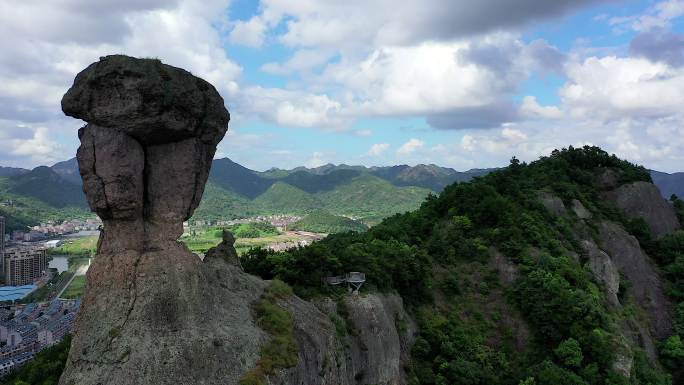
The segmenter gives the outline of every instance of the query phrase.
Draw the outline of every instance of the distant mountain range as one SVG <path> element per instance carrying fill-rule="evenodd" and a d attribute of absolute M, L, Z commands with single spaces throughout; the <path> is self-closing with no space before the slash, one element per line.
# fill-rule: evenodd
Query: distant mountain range
<path fill-rule="evenodd" d="M 658 186 L 663 196 L 668 199 L 674 194 L 681 198 L 684 198 L 684 172 L 681 172 L 669 174 L 661 172 L 655 171 L 651 171 L 651 176 L 653 180 L 654 184 Z"/>
<path fill-rule="evenodd" d="M 203 201 L 196 213 L 196 217 L 212 219 L 260 214 L 292 213 L 302 214 L 318 210 L 324 210 L 337 215 L 342 215 L 361 219 L 368 223 L 373 223 L 392 214 L 412 210 L 418 207 L 428 194 L 441 191 L 445 186 L 456 181 L 465 181 L 488 171 L 478 170 L 463 172 L 434 165 L 371 167 L 330 164 L 314 168 L 299 167 L 289 170 L 275 168 L 262 172 L 250 170 L 226 158 L 214 161 Z"/>
<path fill-rule="evenodd" d="M 319 210 L 363 220 L 368 224 L 374 224 L 383 218 L 397 213 L 416 209 L 428 194 L 440 192 L 445 186 L 455 182 L 462 182 L 489 173 L 494 169 L 475 169 L 463 172 L 432 164 L 428 165 L 373 167 L 328 164 L 314 168 L 299 167 L 289 170 L 275 168 L 262 172 L 251 170 L 225 157 L 214 161 L 202 203 L 194 215 L 198 219 L 225 219 L 270 214 L 304 214 Z M 0 214 L 8 217 L 9 227 L 22 227 L 30 223 L 64 216 L 87 215 L 88 209 L 81 187 L 81 180 L 76 159 L 74 158 L 49 167 L 43 166 L 30 170 L 18 168 L 0 167 L 0 202 L 13 201 L 13 206 L 0 205 Z M 684 197 L 684 173 L 670 174 L 654 171 L 651 176 L 667 199 L 672 193 Z"/>

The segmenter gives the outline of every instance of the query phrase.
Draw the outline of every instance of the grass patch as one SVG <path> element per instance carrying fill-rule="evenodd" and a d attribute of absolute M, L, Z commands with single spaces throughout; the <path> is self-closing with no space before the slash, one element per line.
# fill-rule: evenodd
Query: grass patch
<path fill-rule="evenodd" d="M 74 299 L 82 297 L 85 289 L 86 280 L 86 276 L 76 276 L 74 279 L 64 292 L 61 297 L 65 299 Z"/>
<path fill-rule="evenodd" d="M 70 239 L 65 241 L 63 245 L 57 248 L 51 249 L 47 252 L 52 255 L 76 255 L 80 256 L 93 254 L 96 252 L 98 240 L 99 236 L 89 236 L 87 237 Z"/>
<path fill-rule="evenodd" d="M 299 238 L 285 234 L 271 233 L 264 230 L 258 233 L 248 232 L 257 227 L 252 226 L 245 227 L 246 224 L 242 224 L 225 228 L 231 231 L 235 231 L 236 226 L 243 226 L 241 232 L 232 232 L 236 239 L 235 248 L 240 256 L 252 248 L 257 248 L 266 246 L 270 244 L 285 242 L 294 242 Z M 222 234 L 223 228 L 216 227 L 205 230 L 193 230 L 189 233 L 182 236 L 180 240 L 187 246 L 189 250 L 195 253 L 206 253 L 209 249 L 218 245 L 222 240 Z M 250 235 L 247 237 L 242 237 L 239 235 Z"/>
<path fill-rule="evenodd" d="M 291 296 L 293 292 L 289 286 L 280 280 L 273 280 L 271 284 L 265 291 L 255 308 L 258 326 L 271 335 L 271 340 L 261 349 L 260 356 L 255 368 L 246 373 L 239 381 L 239 385 L 267 385 L 267 376 L 274 373 L 277 369 L 293 367 L 298 363 L 298 349 L 293 332 L 293 319 L 290 313 L 278 304 L 277 301 Z"/>

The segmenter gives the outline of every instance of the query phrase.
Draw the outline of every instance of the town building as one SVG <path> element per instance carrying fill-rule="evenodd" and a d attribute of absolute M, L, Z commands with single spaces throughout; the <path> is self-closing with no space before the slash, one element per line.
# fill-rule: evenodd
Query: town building
<path fill-rule="evenodd" d="M 17 247 L 6 249 L 3 260 L 4 264 L 5 280 L 5 285 L 16 286 L 27 285 L 32 283 L 37 279 L 41 277 L 48 267 L 48 261 L 46 249 L 38 247 Z"/>
<path fill-rule="evenodd" d="M 39 351 L 60 341 L 72 330 L 75 318 L 80 306 L 80 300 L 60 300 L 56 299 L 46 303 L 32 303 L 25 305 L 18 305 L 14 310 L 0 309 L 0 379 L 23 365 L 34 357 Z"/>
<path fill-rule="evenodd" d="M 49 249 L 57 248 L 63 245 L 65 241 L 61 240 L 50 240 L 45 242 L 45 247 Z"/>
<path fill-rule="evenodd" d="M 0 216 L 0 275 L 4 275 L 4 264 L 5 244 L 5 218 L 2 216 Z"/>

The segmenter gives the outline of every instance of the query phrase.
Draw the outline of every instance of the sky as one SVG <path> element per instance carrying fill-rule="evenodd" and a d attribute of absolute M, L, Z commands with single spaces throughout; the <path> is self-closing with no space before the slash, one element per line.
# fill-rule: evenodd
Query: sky
<path fill-rule="evenodd" d="M 231 114 L 229 131 L 216 153 L 253 169 L 314 167 L 329 163 L 380 165 L 432 163 L 464 170 L 506 165 L 512 156 L 530 162 L 558 148 L 591 144 L 647 167 L 667 172 L 684 171 L 684 0 L 647 1 L 585 0 L 403 0 L 50 0 L 0 0 L 0 135 L 0 165 L 30 168 L 72 158 L 78 146 L 77 131 L 85 122 L 63 116 L 59 102 L 78 72 L 109 53 L 158 58 L 170 65 L 182 67 L 212 83 L 222 95 Z"/>

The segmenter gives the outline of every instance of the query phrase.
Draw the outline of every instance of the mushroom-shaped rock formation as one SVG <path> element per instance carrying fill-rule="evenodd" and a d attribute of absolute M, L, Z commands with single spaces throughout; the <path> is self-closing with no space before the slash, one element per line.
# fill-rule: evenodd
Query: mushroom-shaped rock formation
<path fill-rule="evenodd" d="M 184 70 L 166 65 L 157 60 L 132 58 L 118 55 L 103 58 L 78 74 L 73 85 L 62 99 L 62 108 L 66 114 L 89 122 L 78 132 L 81 143 L 77 156 L 87 198 L 91 208 L 106 222 L 101 252 L 126 250 L 152 250 L 165 248 L 164 242 L 174 243 L 182 233 L 182 222 L 188 219 L 200 202 L 217 144 L 226 133 L 229 116 L 221 97 L 212 85 Z"/>
<path fill-rule="evenodd" d="M 190 217 L 200 201 L 216 146 L 225 134 L 229 116 L 218 93 L 210 84 L 180 69 L 165 65 L 156 60 L 109 55 L 80 73 L 61 103 L 66 113 L 89 122 L 80 131 L 79 165 L 89 205 L 104 221 L 97 254 L 87 274 L 87 284 L 66 366 L 59 383 L 65 385 L 237 385 L 259 362 L 262 348 L 271 337 L 256 324 L 253 309 L 269 283 L 242 271 L 231 234 L 225 231 L 222 244 L 208 251 L 203 261 L 177 241 L 182 231 L 182 221 Z M 279 302 L 292 316 L 299 351 L 297 365 L 273 373 L 268 383 L 324 385 L 357 385 L 361 373 L 368 383 L 405 384 L 404 365 L 414 333 L 399 334 L 396 329 L 399 318 L 408 319 L 398 298 L 388 302 L 371 295 L 364 301 L 346 304 L 357 328 L 369 329 L 342 341 L 330 317 L 313 304 L 292 296 Z"/>
<path fill-rule="evenodd" d="M 163 64 L 159 60 L 134 58 L 118 55 L 104 57 L 81 72 L 62 100 L 62 108 L 66 114 L 89 122 L 78 132 L 81 143 L 77 157 L 88 203 L 104 222 L 97 254 L 87 275 L 87 285 L 68 361 L 60 384 L 215 384 L 236 383 L 238 378 L 253 366 L 265 335 L 252 321 L 250 306 L 262 293 L 265 282 L 245 274 L 234 263 L 236 257 L 230 236 L 203 261 L 176 241 L 182 233 L 182 223 L 189 218 L 200 202 L 217 144 L 226 134 L 229 117 L 222 98 L 212 85 L 184 70 Z"/>

